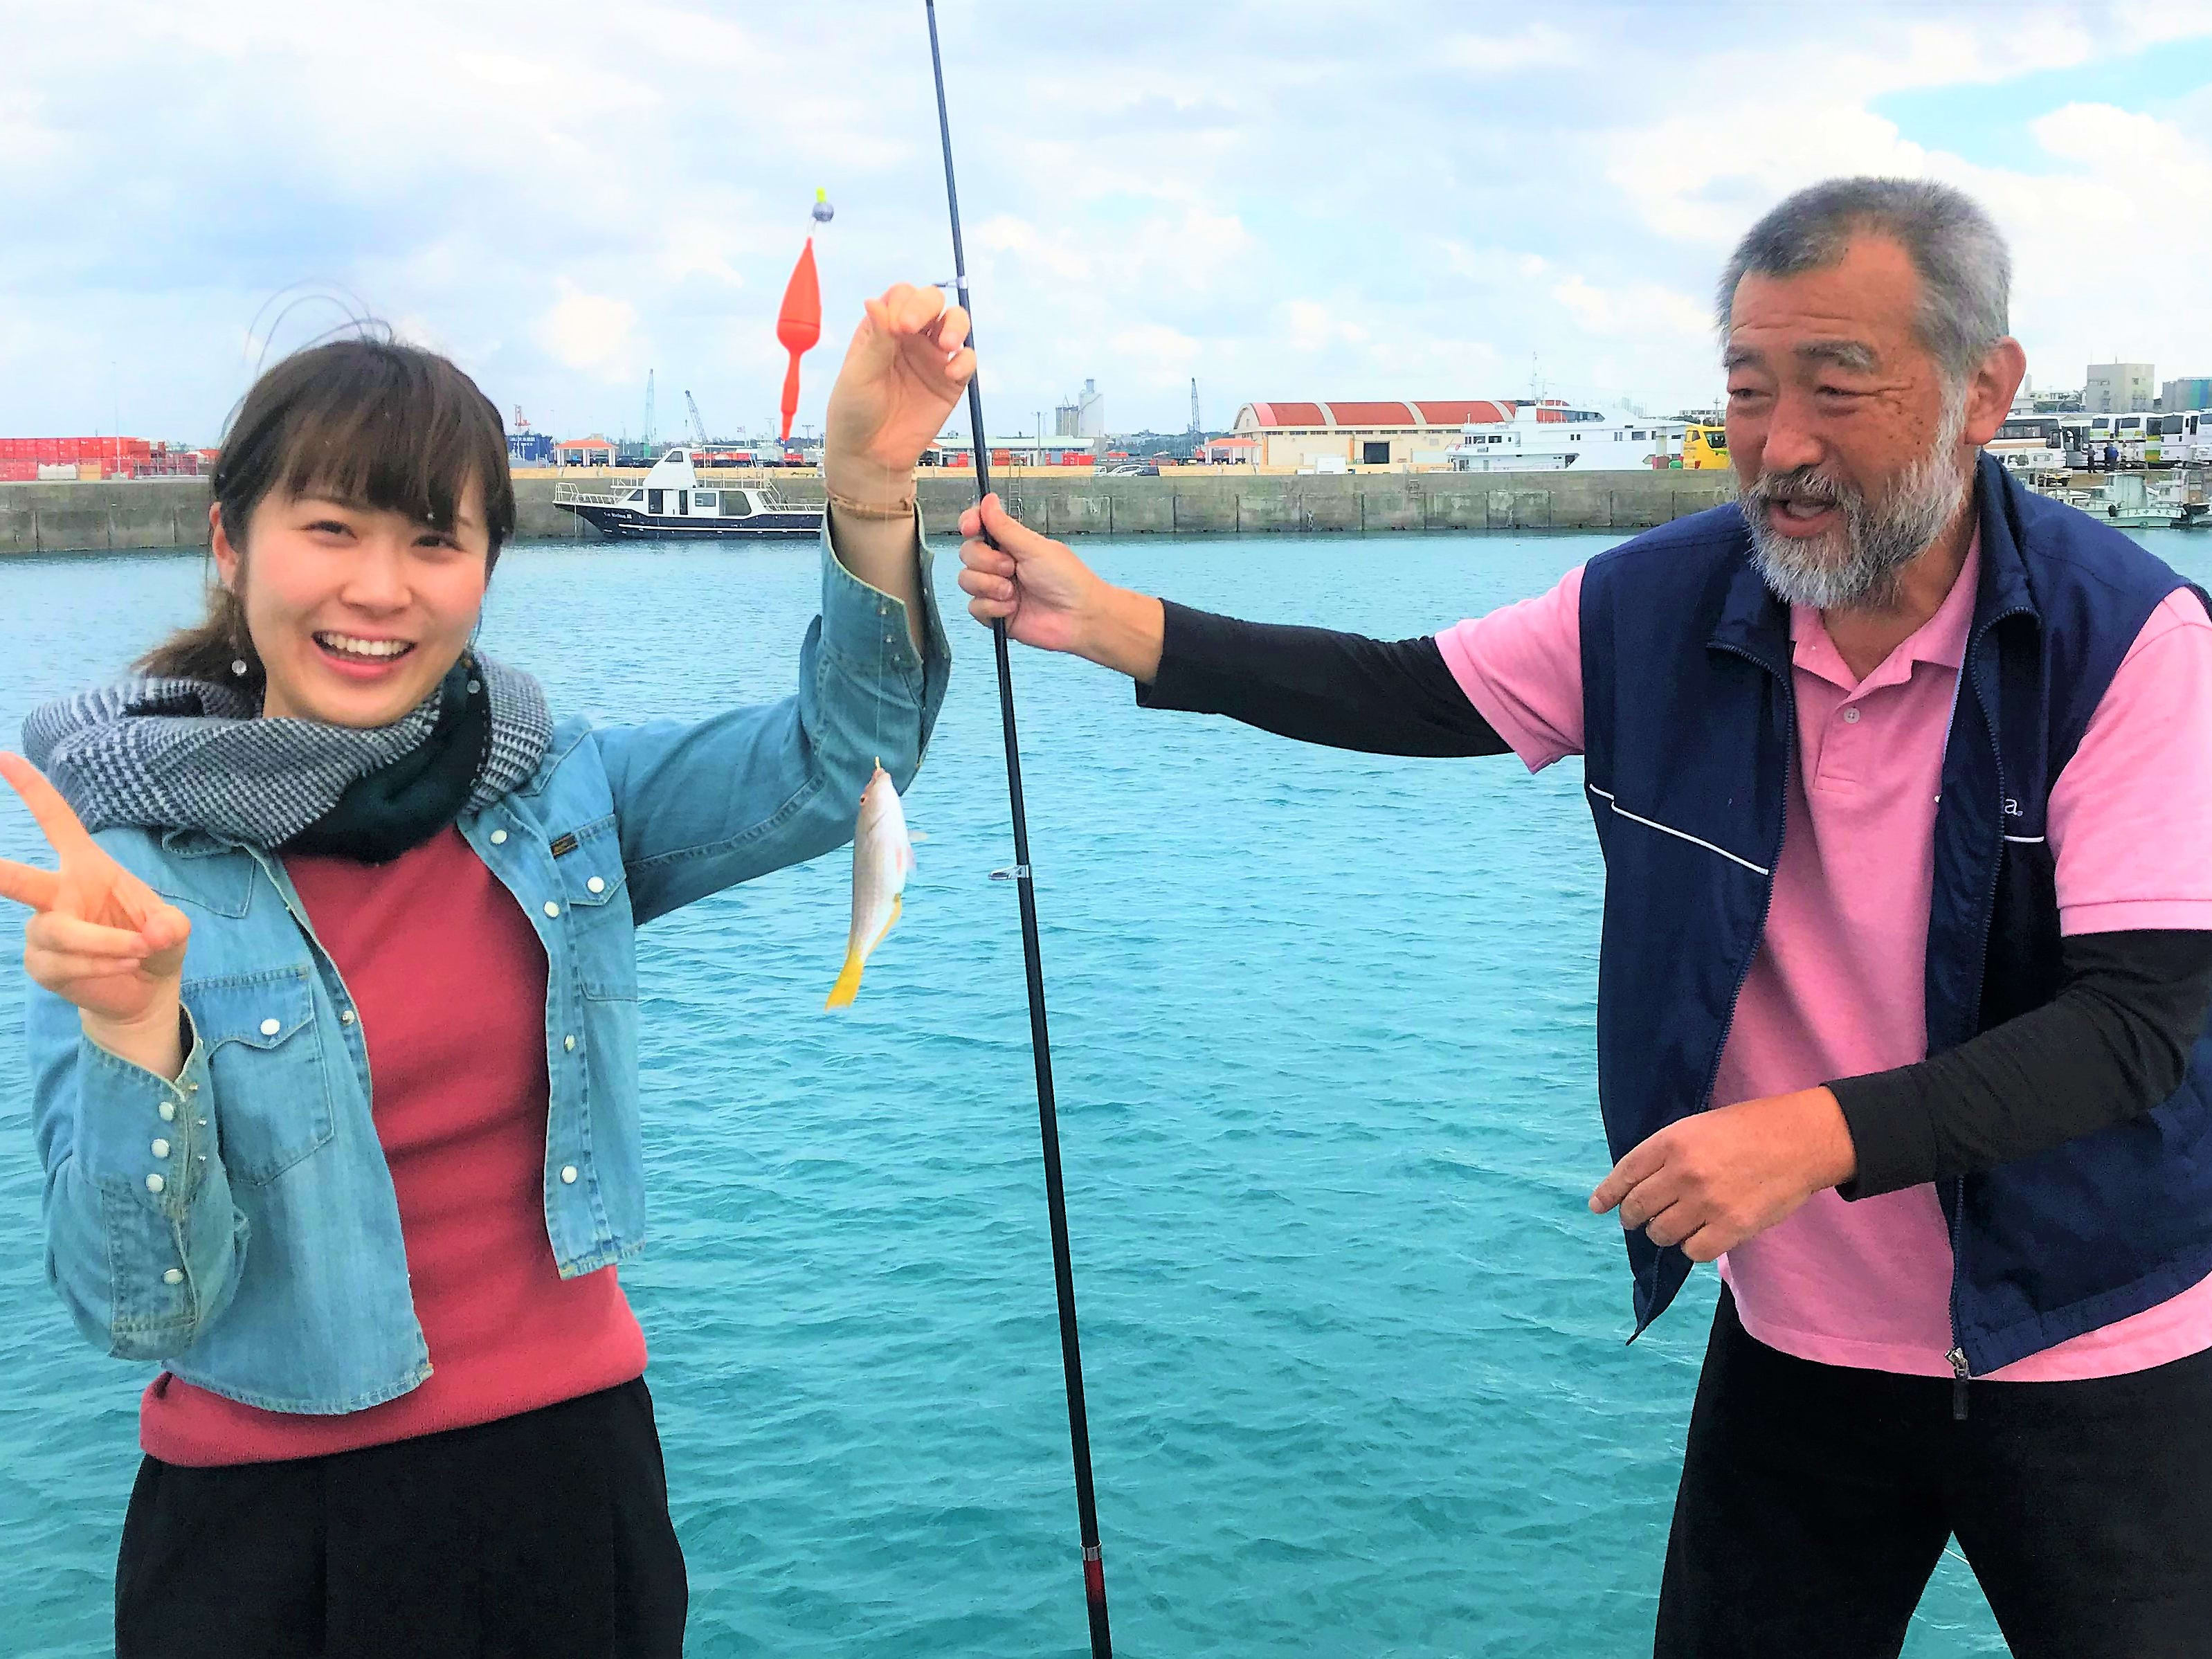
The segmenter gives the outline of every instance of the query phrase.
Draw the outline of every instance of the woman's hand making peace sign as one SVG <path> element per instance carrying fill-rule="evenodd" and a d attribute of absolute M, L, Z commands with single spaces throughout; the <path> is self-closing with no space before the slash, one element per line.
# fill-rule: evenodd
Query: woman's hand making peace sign
<path fill-rule="evenodd" d="M 34 912 L 26 925 L 25 968 L 33 981 L 78 1007 L 87 1034 L 109 1051 L 165 1077 L 174 1078 L 183 1067 L 179 1018 L 181 969 L 191 926 L 187 917 L 100 848 L 58 791 L 36 769 L 17 755 L 0 753 L 0 776 L 21 799 L 58 856 L 59 869 L 48 871 L 0 859 L 0 896 L 27 905 Z"/>

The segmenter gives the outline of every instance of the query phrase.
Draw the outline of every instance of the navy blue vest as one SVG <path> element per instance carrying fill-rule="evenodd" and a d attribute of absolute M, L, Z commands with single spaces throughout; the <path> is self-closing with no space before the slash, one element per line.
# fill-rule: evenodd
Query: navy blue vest
<path fill-rule="evenodd" d="M 1613 1157 L 1707 1103 L 1737 998 L 1761 936 L 1783 839 L 1788 769 L 1796 763 L 1789 616 L 1750 564 L 1748 530 L 1733 504 L 1648 532 L 1589 562 L 1580 597 L 1588 793 L 1607 866 L 1597 1027 L 1600 1097 Z M 2059 924 L 2044 819 L 2048 792 L 2150 612 L 2184 580 L 2125 536 L 2025 489 L 1985 457 L 1976 477 L 1981 545 L 1978 586 L 1937 806 L 1925 980 L 1929 1052 L 1936 1054 L 2053 998 L 2061 982 Z M 2199 1037 L 2180 1091 L 2148 1114 L 1996 1170 L 1938 1183 L 1955 1257 L 1951 1299 L 1954 1344 L 1978 1375 L 2158 1304 L 2212 1273 L 2212 1031 Z M 1626 1234 L 1638 1332 L 1664 1310 L 1689 1274 L 1689 1261 L 1636 1231 Z"/>

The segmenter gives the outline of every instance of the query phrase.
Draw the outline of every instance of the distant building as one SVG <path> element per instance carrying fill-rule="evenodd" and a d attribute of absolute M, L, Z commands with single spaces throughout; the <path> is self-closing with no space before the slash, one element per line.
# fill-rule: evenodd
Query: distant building
<path fill-rule="evenodd" d="M 2212 409 L 2212 376 L 2197 376 L 2171 380 L 2164 383 L 2160 399 L 2160 408 L 2166 412 L 2187 411 Z"/>
<path fill-rule="evenodd" d="M 2088 365 L 2083 398 L 2084 412 L 2113 414 L 2143 412 L 2152 410 L 2154 395 L 2153 364 L 2118 362 Z"/>
<path fill-rule="evenodd" d="M 1104 435 L 1103 394 L 1097 389 L 1094 379 L 1086 379 L 1081 392 L 1054 407 L 1054 434 L 1062 437 L 1097 438 Z"/>
<path fill-rule="evenodd" d="M 1203 441 L 1195 452 L 1194 459 L 1203 464 L 1252 464 L 1261 442 L 1255 434 L 1223 436 Z"/>
<path fill-rule="evenodd" d="M 1233 434 L 1255 440 L 1251 458 L 1259 467 L 1292 468 L 1325 459 L 1340 459 L 1351 465 L 1450 465 L 1450 451 L 1462 441 L 1462 428 L 1469 422 L 1498 422 L 1513 419 L 1514 400 L 1456 400 L 1252 403 L 1242 406 L 1233 423 Z"/>
<path fill-rule="evenodd" d="M 616 455 L 616 445 L 602 436 L 594 434 L 591 436 L 562 441 L 554 447 L 556 464 L 562 466 L 613 466 Z"/>
<path fill-rule="evenodd" d="M 1094 464 L 1097 440 L 1089 437 L 1059 435 L 1041 437 L 1033 432 L 992 438 L 989 442 L 989 454 L 993 465 L 1087 466 Z M 945 434 L 923 457 L 925 464 L 939 466 L 966 467 L 973 465 L 973 447 L 967 434 Z"/>
<path fill-rule="evenodd" d="M 555 445 L 548 434 L 533 431 L 509 432 L 507 440 L 511 465 L 524 466 L 545 466 L 552 464 Z"/>

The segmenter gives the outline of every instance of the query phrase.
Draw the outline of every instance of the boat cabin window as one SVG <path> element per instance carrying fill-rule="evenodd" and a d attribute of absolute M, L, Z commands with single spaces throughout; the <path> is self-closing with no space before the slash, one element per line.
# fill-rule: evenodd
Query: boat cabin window
<path fill-rule="evenodd" d="M 694 491 L 694 502 L 702 513 L 715 511 L 717 502 L 717 492 L 710 490 Z"/>
<path fill-rule="evenodd" d="M 722 492 L 722 511 L 725 516 L 738 517 L 750 516 L 754 510 L 750 492 L 740 489 L 729 489 Z"/>
<path fill-rule="evenodd" d="M 659 514 L 664 510 L 663 504 L 665 493 L 663 489 L 654 489 L 647 490 L 647 511 L 652 514 Z"/>

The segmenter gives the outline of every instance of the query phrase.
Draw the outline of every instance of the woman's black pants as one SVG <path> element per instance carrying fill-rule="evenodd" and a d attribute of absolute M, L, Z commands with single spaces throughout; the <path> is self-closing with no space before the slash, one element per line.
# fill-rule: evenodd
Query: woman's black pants
<path fill-rule="evenodd" d="M 217 1468 L 184 1468 L 143 1460 L 125 1524 L 116 1584 L 118 1659 L 680 1659 L 688 1595 L 684 1564 L 668 1516 L 665 1471 L 649 1395 L 642 1381 L 488 1424 L 329 1456 Z"/>

